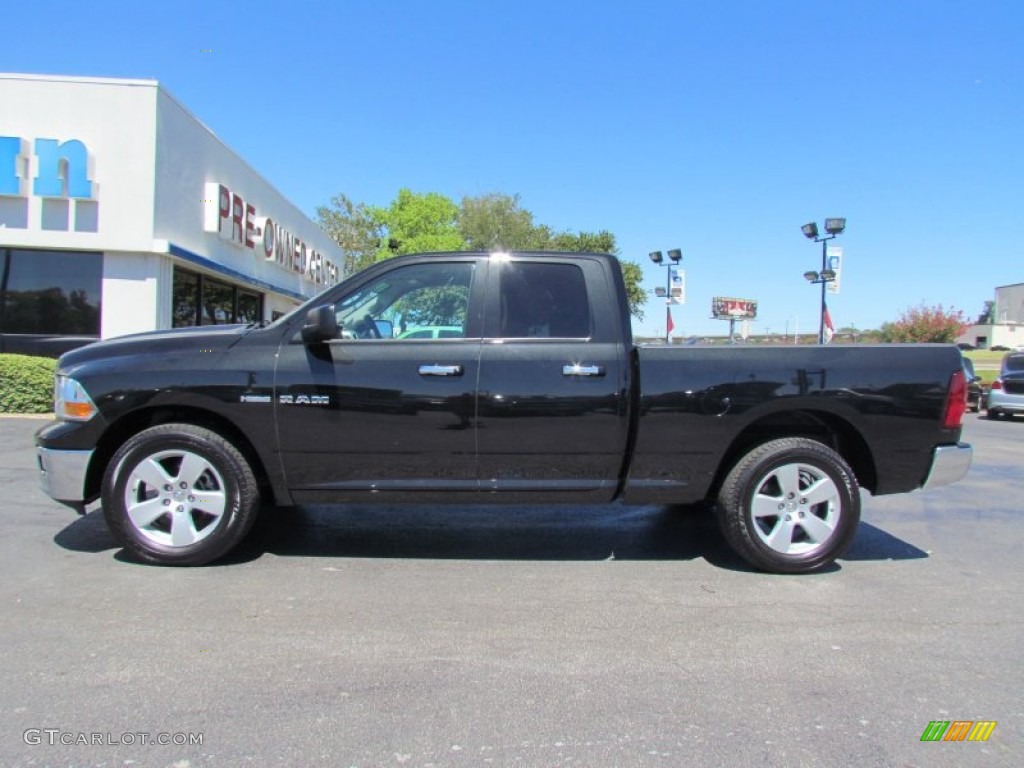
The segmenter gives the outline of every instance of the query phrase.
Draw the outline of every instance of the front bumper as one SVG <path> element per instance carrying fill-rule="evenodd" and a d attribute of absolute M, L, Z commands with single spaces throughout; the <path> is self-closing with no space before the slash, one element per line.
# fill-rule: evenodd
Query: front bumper
<path fill-rule="evenodd" d="M 84 508 L 86 476 L 93 450 L 59 450 L 37 447 L 37 455 L 40 474 L 39 479 L 41 489 L 52 498 L 80 510 Z"/>
<path fill-rule="evenodd" d="M 947 485 L 958 481 L 966 475 L 972 460 L 973 450 L 970 444 L 960 443 L 954 445 L 945 445 L 936 447 L 933 454 L 932 464 L 928 475 L 922 487 L 929 488 Z"/>

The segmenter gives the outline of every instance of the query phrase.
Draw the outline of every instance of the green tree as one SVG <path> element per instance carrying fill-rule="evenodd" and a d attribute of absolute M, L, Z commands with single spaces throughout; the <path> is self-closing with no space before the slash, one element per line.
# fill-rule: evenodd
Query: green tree
<path fill-rule="evenodd" d="M 402 298 L 395 306 L 395 314 L 401 316 L 403 321 L 413 326 L 461 326 L 466 316 L 469 294 L 467 287 L 462 285 L 450 285 L 441 287 L 422 288 Z"/>
<path fill-rule="evenodd" d="M 368 207 L 371 218 L 382 227 L 382 238 L 376 254 L 377 261 L 397 255 L 424 252 L 465 250 L 465 243 L 457 225 L 459 208 L 452 200 L 438 193 L 417 194 L 403 187 L 388 208 Z"/>
<path fill-rule="evenodd" d="M 884 323 L 879 331 L 880 340 L 884 342 L 951 343 L 963 332 L 967 325 L 963 312 L 954 308 L 947 310 L 941 305 L 929 306 L 922 304 L 917 307 L 911 307 L 904 311 L 896 321 L 889 323 Z"/>
<path fill-rule="evenodd" d="M 982 325 L 990 324 L 994 322 L 995 305 L 995 301 L 989 300 L 984 302 L 983 309 L 975 324 Z"/>
<path fill-rule="evenodd" d="M 635 262 L 629 261 L 621 261 L 622 271 L 626 289 L 626 293 L 631 315 L 642 321 L 645 315 L 643 307 L 647 300 L 647 294 L 642 287 L 643 275 L 641 266 Z"/>
<path fill-rule="evenodd" d="M 521 250 L 619 254 L 614 234 L 606 230 L 595 232 L 555 232 L 549 227 L 535 222 L 533 214 L 522 206 L 518 195 L 491 193 L 475 197 L 464 197 L 459 206 L 443 195 L 436 193 L 417 194 L 403 187 L 388 207 L 376 207 L 354 202 L 342 194 L 332 199 L 330 205 L 317 208 L 320 226 L 345 251 L 345 275 L 378 261 L 401 254 L 422 252 L 472 250 L 476 251 Z M 641 267 L 634 262 L 621 261 L 630 311 L 638 320 L 644 317 L 643 306 L 648 298 L 641 286 L 643 275 Z"/>
<path fill-rule="evenodd" d="M 468 250 L 529 250 L 619 254 L 614 234 L 606 230 L 595 232 L 553 232 L 549 226 L 535 223 L 533 214 L 521 206 L 519 196 L 494 193 L 476 197 L 465 197 L 460 207 L 459 226 Z M 633 262 L 621 261 L 631 315 L 641 319 L 645 316 L 642 308 L 648 297 L 641 286 L 643 275 L 641 267 Z"/>
<path fill-rule="evenodd" d="M 458 226 L 467 250 L 475 251 L 518 250 L 541 250 L 550 234 L 545 226 L 535 226 L 532 213 L 521 207 L 519 196 L 495 193 L 474 197 L 464 197 L 461 202 L 458 218 Z"/>
<path fill-rule="evenodd" d="M 383 236 L 383 226 L 374 216 L 370 208 L 362 203 L 355 203 L 342 193 L 332 198 L 329 205 L 317 207 L 318 224 L 340 247 L 344 256 L 342 271 L 343 275 L 349 275 L 374 263 Z"/>
<path fill-rule="evenodd" d="M 544 249 L 571 252 L 588 253 L 609 253 L 615 255 L 619 254 L 614 234 L 605 230 L 595 233 L 582 231 L 578 233 L 568 232 L 563 232 L 552 235 Z"/>
<path fill-rule="evenodd" d="M 607 253 L 618 256 L 618 249 L 614 234 L 605 229 L 595 233 L 582 231 L 577 233 L 563 232 L 551 235 L 545 245 L 545 250 L 552 250 L 585 253 Z M 630 314 L 640 320 L 644 318 L 644 307 L 648 296 L 642 287 L 643 274 L 641 266 L 635 262 L 620 260 L 626 291 Z"/>

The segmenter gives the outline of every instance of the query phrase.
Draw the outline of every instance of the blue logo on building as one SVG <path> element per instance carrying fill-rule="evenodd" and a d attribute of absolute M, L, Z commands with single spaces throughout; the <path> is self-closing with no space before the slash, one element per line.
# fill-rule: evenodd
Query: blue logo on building
<path fill-rule="evenodd" d="M 88 151 L 84 143 L 76 138 L 61 142 L 55 139 L 39 138 L 34 140 L 35 176 L 32 180 L 32 195 L 47 198 L 92 199 L 93 183 L 88 177 Z M 26 150 L 28 142 L 20 137 L 0 136 L 0 195 L 24 197 L 30 172 L 28 154 Z"/>
<path fill-rule="evenodd" d="M 15 229 L 39 229 L 53 231 L 97 232 L 99 224 L 99 204 L 95 197 L 97 188 L 90 176 L 88 147 L 78 139 L 61 140 L 49 138 L 37 138 L 33 141 L 18 136 L 0 136 L 0 228 Z"/>

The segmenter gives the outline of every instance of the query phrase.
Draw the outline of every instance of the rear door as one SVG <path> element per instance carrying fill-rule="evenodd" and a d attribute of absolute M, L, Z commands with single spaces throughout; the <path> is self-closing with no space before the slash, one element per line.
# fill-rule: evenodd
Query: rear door
<path fill-rule="evenodd" d="M 513 256 L 492 258 L 478 388 L 478 456 L 482 489 L 527 502 L 536 491 L 593 501 L 611 498 L 617 486 L 628 436 L 627 362 L 614 288 L 601 260 L 590 257 Z"/>

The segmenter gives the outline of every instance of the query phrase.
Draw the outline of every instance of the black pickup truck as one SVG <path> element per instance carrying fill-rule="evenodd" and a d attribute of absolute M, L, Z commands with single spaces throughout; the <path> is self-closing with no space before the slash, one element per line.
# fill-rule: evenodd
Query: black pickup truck
<path fill-rule="evenodd" d="M 182 329 L 109 339 L 61 356 L 55 383 L 56 420 L 36 433 L 42 487 L 54 498 L 79 510 L 98 498 L 117 541 L 137 557 L 153 563 L 199 565 L 223 556 L 244 537 L 262 505 L 369 502 L 573 503 L 690 504 L 709 501 L 731 546 L 758 569 L 790 573 L 818 570 L 840 555 L 854 536 L 860 518 L 860 488 L 883 495 L 956 482 L 970 467 L 971 447 L 959 442 L 966 387 L 959 350 L 953 345 L 782 347 L 634 346 L 622 273 L 613 256 L 540 253 L 448 253 L 397 257 L 358 273 L 269 325 Z"/>

